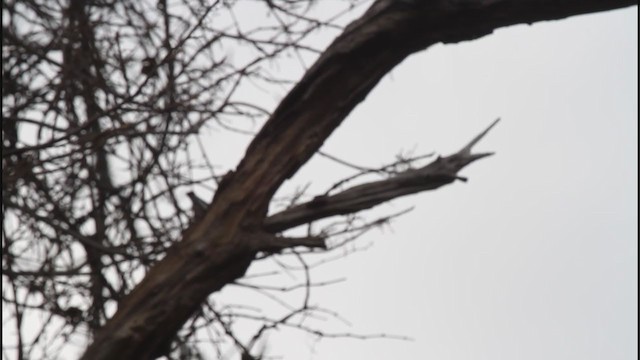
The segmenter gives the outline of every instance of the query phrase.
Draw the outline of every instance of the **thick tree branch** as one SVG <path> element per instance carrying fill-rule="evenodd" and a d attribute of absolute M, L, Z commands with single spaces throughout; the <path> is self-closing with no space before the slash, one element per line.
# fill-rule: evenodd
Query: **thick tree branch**
<path fill-rule="evenodd" d="M 213 201 L 201 220 L 193 224 L 183 235 L 183 239 L 171 248 L 164 259 L 151 268 L 141 283 L 121 301 L 115 315 L 96 336 L 93 343 L 84 354 L 83 359 L 149 359 L 158 354 L 208 296 L 244 274 L 255 255 L 255 248 L 247 244 L 245 233 L 261 229 L 271 197 L 281 184 L 298 170 L 320 147 L 326 139 L 387 72 L 409 55 L 438 42 L 453 42 L 473 39 L 488 34 L 496 28 L 515 24 L 563 18 L 568 16 L 629 6 L 638 2 L 630 0 L 583 0 L 439 1 L 379 0 L 359 19 L 353 22 L 330 46 L 280 104 L 251 144 L 237 170 L 222 181 Z M 440 166 L 447 168 L 445 160 Z"/>
<path fill-rule="evenodd" d="M 284 181 L 295 173 L 320 147 L 325 140 L 385 74 L 411 54 L 440 42 L 455 42 L 474 39 L 489 34 L 496 28 L 515 24 L 563 18 L 567 16 L 628 6 L 638 2 L 633 0 L 585 1 L 574 0 L 502 1 L 416 1 L 382 0 L 376 2 L 362 17 L 348 26 L 342 35 L 337 38 L 282 101 L 268 121 L 250 145 L 231 182 L 239 178 L 241 183 L 260 183 L 244 200 L 252 204 L 251 211 L 264 215 L 272 195 Z M 222 199 L 226 192 L 218 192 L 215 199 Z"/>

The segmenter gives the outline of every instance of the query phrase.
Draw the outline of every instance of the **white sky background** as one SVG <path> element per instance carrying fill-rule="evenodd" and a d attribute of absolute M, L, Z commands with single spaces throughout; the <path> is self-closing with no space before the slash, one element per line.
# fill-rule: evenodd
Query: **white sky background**
<path fill-rule="evenodd" d="M 493 34 L 471 42 L 435 46 L 406 60 L 386 77 L 326 142 L 323 150 L 358 164 L 375 167 L 391 162 L 400 150 L 447 155 L 456 151 L 498 116 L 503 120 L 478 146 L 479 151 L 495 151 L 497 155 L 479 161 L 460 173 L 471 181 L 395 200 L 372 214 L 388 214 L 415 205 L 415 210 L 395 221 L 390 229 L 370 233 L 358 244 L 374 246 L 313 272 L 316 281 L 347 277 L 346 282 L 313 291 L 313 303 L 335 310 L 353 324 L 349 327 L 330 321 L 326 329 L 364 334 L 381 332 L 412 337 L 415 341 L 332 339 L 317 342 L 313 336 L 293 331 L 272 334 L 267 353 L 290 359 L 637 359 L 637 7 L 627 9 L 497 30 Z M 349 171 L 317 155 L 286 185 L 288 190 L 311 181 L 318 192 L 345 175 Z M 230 159 L 231 164 L 243 153 L 244 147 Z M 279 100 L 285 93 L 269 95 Z"/>

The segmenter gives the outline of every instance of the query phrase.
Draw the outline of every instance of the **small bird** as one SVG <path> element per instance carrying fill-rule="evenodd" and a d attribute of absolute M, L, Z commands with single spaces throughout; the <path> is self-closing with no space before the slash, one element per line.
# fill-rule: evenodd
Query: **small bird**
<path fill-rule="evenodd" d="M 149 77 L 153 77 L 157 75 L 157 68 L 158 66 L 156 61 L 154 57 L 148 57 L 143 60 L 142 61 L 142 66 L 141 73 L 148 76 Z"/>
<path fill-rule="evenodd" d="M 77 325 L 83 320 L 83 311 L 76 307 L 70 306 L 72 307 L 70 307 L 63 311 L 63 313 L 67 319 L 67 321 L 75 327 Z"/>
<path fill-rule="evenodd" d="M 190 191 L 186 194 L 190 199 L 192 202 L 192 208 L 194 212 L 194 218 L 199 218 L 203 216 L 209 206 L 209 204 L 203 200 L 198 197 L 195 193 Z"/>

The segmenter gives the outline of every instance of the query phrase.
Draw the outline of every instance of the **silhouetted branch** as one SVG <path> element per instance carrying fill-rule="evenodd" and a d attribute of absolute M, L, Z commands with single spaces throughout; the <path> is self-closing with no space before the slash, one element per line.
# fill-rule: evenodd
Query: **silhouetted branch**
<path fill-rule="evenodd" d="M 431 163 L 419 169 L 410 169 L 384 180 L 359 185 L 348 189 L 334 195 L 318 196 L 311 201 L 298 205 L 268 217 L 264 223 L 264 229 L 273 232 L 278 232 L 313 221 L 327 217 L 352 213 L 370 208 L 398 197 L 428 190 L 433 190 L 450 183 L 457 179 L 465 181 L 467 180 L 456 175 L 463 167 L 479 159 L 492 155 L 492 153 L 471 154 L 471 149 L 499 120 L 495 120 L 491 125 L 457 153 L 446 157 L 439 157 Z"/>

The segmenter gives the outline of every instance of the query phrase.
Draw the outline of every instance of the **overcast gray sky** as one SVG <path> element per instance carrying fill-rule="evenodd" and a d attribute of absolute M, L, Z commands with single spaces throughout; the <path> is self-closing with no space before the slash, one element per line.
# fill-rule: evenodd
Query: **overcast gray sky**
<path fill-rule="evenodd" d="M 484 38 L 459 44 L 437 45 L 406 60 L 384 79 L 325 144 L 323 150 L 362 165 L 377 166 L 392 161 L 399 150 L 448 154 L 456 151 L 498 116 L 503 120 L 478 146 L 479 151 L 496 151 L 496 155 L 473 164 L 461 172 L 470 182 L 450 185 L 439 190 L 399 199 L 372 212 L 381 216 L 415 205 L 415 210 L 395 221 L 390 229 L 373 232 L 361 239 L 358 245 L 372 247 L 315 271 L 313 278 L 318 281 L 346 277 L 346 282 L 314 291 L 313 302 L 341 313 L 352 325 L 329 322 L 326 329 L 343 332 L 407 335 L 414 341 L 380 340 L 317 340 L 312 336 L 293 331 L 274 333 L 269 339 L 269 353 L 288 359 L 581 359 L 637 359 L 637 7 L 627 9 L 502 29 Z M 321 190 L 348 172 L 325 159 L 316 156 L 288 185 L 313 182 L 312 189 Z"/>

